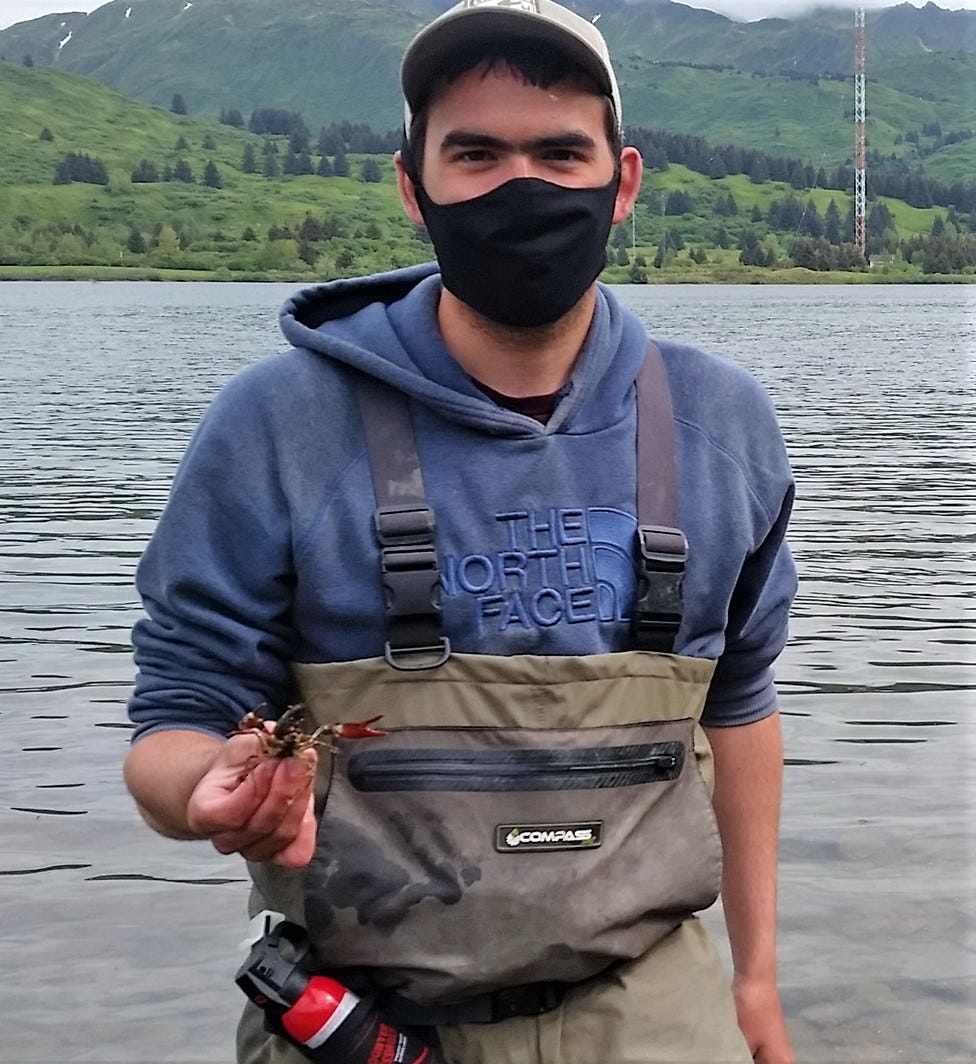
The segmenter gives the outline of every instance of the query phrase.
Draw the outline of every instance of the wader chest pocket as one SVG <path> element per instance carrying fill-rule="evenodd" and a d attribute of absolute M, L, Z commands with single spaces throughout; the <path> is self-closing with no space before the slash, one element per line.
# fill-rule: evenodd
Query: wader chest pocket
<path fill-rule="evenodd" d="M 690 718 L 570 729 L 475 726 L 391 727 L 387 736 L 365 742 L 338 738 L 329 791 L 322 809 L 316 854 L 306 872 L 307 920 L 324 966 L 368 970 L 370 983 L 423 1003 L 454 1000 L 499 988 L 551 980 L 575 983 L 614 962 L 639 956 L 691 913 L 712 903 L 719 885 L 720 853 L 709 799 L 693 750 L 694 719 Z"/>
<path fill-rule="evenodd" d="M 352 787 L 361 792 L 412 791 L 484 792 L 523 791 L 560 791 L 616 788 L 675 779 L 681 773 L 686 749 L 682 743 L 673 741 L 616 746 L 568 749 L 493 750 L 481 751 L 422 748 L 405 751 L 370 750 L 350 756 L 347 766 L 347 776 Z"/>

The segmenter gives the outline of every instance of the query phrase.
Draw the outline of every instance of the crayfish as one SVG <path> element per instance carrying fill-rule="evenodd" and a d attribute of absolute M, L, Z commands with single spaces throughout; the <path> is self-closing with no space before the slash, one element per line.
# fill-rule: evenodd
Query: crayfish
<path fill-rule="evenodd" d="M 229 733 L 229 737 L 244 734 L 257 734 L 261 740 L 263 752 L 251 759 L 240 778 L 244 779 L 260 761 L 270 758 L 281 759 L 294 756 L 304 760 L 312 770 L 305 752 L 317 747 L 321 747 L 333 753 L 338 753 L 338 748 L 332 740 L 336 738 L 355 739 L 385 736 L 387 732 L 371 727 L 381 718 L 381 714 L 360 722 L 342 722 L 321 726 L 310 732 L 305 731 L 305 704 L 300 703 L 289 706 L 274 724 L 274 731 L 267 730 L 265 719 L 256 711 L 251 711 L 245 715 L 234 730 Z"/>

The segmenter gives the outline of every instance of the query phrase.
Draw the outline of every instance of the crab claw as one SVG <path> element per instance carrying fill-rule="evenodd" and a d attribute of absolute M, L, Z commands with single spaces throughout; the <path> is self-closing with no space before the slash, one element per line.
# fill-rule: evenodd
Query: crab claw
<path fill-rule="evenodd" d="M 334 725 L 332 731 L 335 736 L 347 739 L 356 739 L 383 736 L 387 735 L 387 731 L 371 728 L 372 724 L 381 719 L 381 714 L 360 722 L 345 722 Z"/>

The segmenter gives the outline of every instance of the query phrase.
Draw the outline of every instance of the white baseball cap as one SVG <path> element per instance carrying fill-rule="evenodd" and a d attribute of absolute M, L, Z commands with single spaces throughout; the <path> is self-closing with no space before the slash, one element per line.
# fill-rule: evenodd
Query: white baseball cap
<path fill-rule="evenodd" d="M 429 91 L 430 82 L 443 57 L 458 49 L 501 38 L 547 41 L 570 57 L 592 76 L 602 92 L 611 99 L 618 127 L 623 125 L 620 94 L 605 40 L 594 24 L 552 0 L 463 0 L 421 30 L 409 44 L 403 57 L 400 75 L 405 101 L 405 128 L 409 132 L 414 112 L 422 105 Z"/>

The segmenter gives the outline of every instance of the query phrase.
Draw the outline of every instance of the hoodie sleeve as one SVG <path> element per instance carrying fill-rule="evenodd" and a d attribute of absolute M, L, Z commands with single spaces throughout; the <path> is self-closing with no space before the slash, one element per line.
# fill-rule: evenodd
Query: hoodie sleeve
<path fill-rule="evenodd" d="M 139 738 L 150 732 L 174 727 L 226 736 L 245 712 L 264 703 L 280 706 L 287 697 L 292 641 L 289 613 L 294 577 L 292 559 L 292 523 L 277 472 L 278 465 L 266 419 L 260 417 L 261 393 L 249 383 L 255 376 L 246 370 L 220 393 L 199 426 L 176 473 L 170 497 L 137 570 L 136 582 L 147 614 L 133 628 L 137 680 L 128 708 Z"/>
<path fill-rule="evenodd" d="M 784 648 L 788 637 L 788 616 L 797 586 L 796 570 L 785 536 L 793 499 L 791 487 L 770 530 L 756 551 L 746 558 L 730 600 L 724 651 L 718 661 L 702 717 L 705 726 L 730 726 L 752 723 L 772 714 L 778 708 L 772 665 Z"/>

